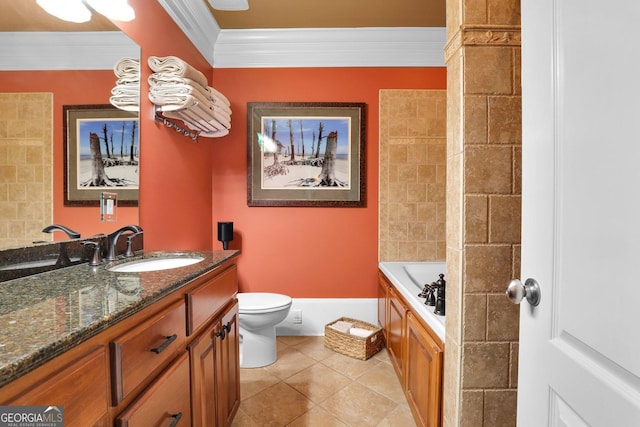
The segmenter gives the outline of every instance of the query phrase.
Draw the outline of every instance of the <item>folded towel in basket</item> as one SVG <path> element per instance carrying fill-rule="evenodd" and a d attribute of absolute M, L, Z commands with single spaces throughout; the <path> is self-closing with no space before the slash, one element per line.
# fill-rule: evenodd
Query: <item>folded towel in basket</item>
<path fill-rule="evenodd" d="M 328 326 L 333 329 L 343 333 L 349 333 L 349 330 L 353 327 L 353 323 L 348 322 L 340 320 Z"/>
<path fill-rule="evenodd" d="M 203 73 L 196 69 L 186 62 L 179 58 L 174 56 L 161 57 L 151 56 L 148 59 L 148 65 L 154 72 L 161 73 L 169 73 L 179 77 L 185 77 L 193 80 L 205 87 L 209 85 L 206 77 Z"/>
<path fill-rule="evenodd" d="M 349 334 L 361 337 L 367 337 L 373 334 L 376 331 L 364 329 L 362 328 L 353 327 L 349 329 Z"/>

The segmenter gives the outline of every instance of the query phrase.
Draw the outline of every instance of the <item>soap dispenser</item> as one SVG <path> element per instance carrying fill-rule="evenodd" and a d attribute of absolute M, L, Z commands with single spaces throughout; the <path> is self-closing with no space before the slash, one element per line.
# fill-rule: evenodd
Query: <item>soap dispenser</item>
<path fill-rule="evenodd" d="M 233 240 L 233 222 L 217 222 L 218 230 L 218 241 L 222 242 L 223 247 L 224 251 L 228 249 L 228 243 Z"/>

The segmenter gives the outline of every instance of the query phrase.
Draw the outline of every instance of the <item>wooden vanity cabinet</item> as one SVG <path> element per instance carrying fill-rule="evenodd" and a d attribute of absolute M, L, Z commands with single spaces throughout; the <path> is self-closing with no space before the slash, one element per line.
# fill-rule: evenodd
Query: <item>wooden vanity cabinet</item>
<path fill-rule="evenodd" d="M 379 294 L 379 316 L 384 315 L 385 319 L 379 319 L 380 323 L 386 325 L 386 343 L 391 362 L 395 369 L 401 384 L 417 425 L 427 427 L 437 427 L 442 425 L 442 396 L 444 349 L 444 344 L 422 319 L 413 312 L 410 306 L 383 273 L 379 272 L 378 278 Z M 380 310 L 383 296 L 385 309 Z"/>
<path fill-rule="evenodd" d="M 405 376 L 405 349 L 406 339 L 405 335 L 406 327 L 406 314 L 408 310 L 406 306 L 393 288 L 389 288 L 387 300 L 388 301 L 387 336 L 387 348 L 389 352 L 392 363 L 399 377 L 402 378 Z"/>
<path fill-rule="evenodd" d="M 405 391 L 409 405 L 419 425 L 424 426 L 441 426 L 443 364 L 444 352 L 442 343 L 419 318 L 409 311 L 407 318 L 407 357 Z"/>
<path fill-rule="evenodd" d="M 191 388 L 193 412 L 193 425 L 204 426 L 225 426 L 230 425 L 240 403 L 239 382 L 239 349 L 238 304 L 236 300 L 225 312 L 220 319 L 209 327 L 192 342 L 189 347 L 191 366 Z"/>
<path fill-rule="evenodd" d="M 236 264 L 227 261 L 211 271 L 200 276 L 159 300 L 126 318 L 10 383 L 0 387 L 0 405 L 64 405 L 65 426 L 124 426 L 128 427 L 157 425 L 188 426 L 229 426 L 239 406 L 239 338 Z"/>

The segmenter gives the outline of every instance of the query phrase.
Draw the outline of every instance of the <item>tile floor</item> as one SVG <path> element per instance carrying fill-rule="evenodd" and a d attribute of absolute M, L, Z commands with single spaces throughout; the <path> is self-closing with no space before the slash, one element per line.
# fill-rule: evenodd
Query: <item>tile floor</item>
<path fill-rule="evenodd" d="M 416 426 L 398 380 L 385 348 L 365 362 L 332 351 L 324 347 L 324 337 L 277 337 L 278 359 L 274 364 L 263 368 L 241 369 L 241 405 L 231 427 L 332 426 L 370 427 L 374 426 L 387 427 L 396 426 L 401 427 Z"/>

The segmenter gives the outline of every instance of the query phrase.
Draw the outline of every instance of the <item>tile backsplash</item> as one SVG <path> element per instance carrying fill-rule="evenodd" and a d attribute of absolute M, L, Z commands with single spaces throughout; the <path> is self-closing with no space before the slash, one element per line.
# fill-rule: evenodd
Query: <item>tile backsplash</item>
<path fill-rule="evenodd" d="M 446 249 L 445 234 L 446 132 L 446 90 L 381 90 L 380 94 L 379 177 L 379 261 L 444 261 Z"/>

